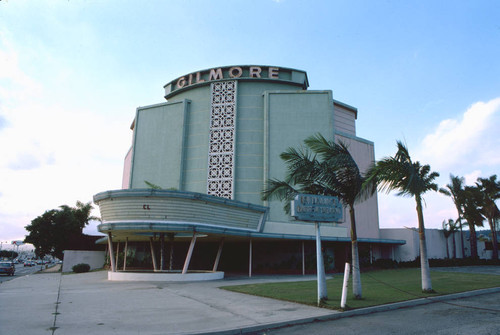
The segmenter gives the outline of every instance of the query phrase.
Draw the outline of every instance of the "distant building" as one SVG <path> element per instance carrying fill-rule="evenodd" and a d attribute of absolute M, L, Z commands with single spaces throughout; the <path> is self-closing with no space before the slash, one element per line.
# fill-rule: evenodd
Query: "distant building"
<path fill-rule="evenodd" d="M 329 140 L 344 140 L 362 171 L 374 161 L 374 143 L 356 136 L 357 109 L 335 99 L 331 90 L 307 90 L 309 84 L 306 72 L 295 69 L 273 66 L 239 65 L 200 70 L 177 78 L 164 85 L 166 102 L 138 108 L 131 126 L 133 133 L 132 145 L 125 158 L 122 189 L 102 192 L 94 196 L 94 201 L 100 206 L 102 221 L 98 229 L 109 236 L 115 252 L 119 242 L 127 242 L 128 251 L 134 249 L 134 261 L 116 263 L 114 270 L 134 267 L 160 270 L 217 269 L 228 272 L 314 272 L 314 223 L 297 221 L 283 211 L 283 203 L 278 201 L 262 202 L 261 193 L 268 178 L 284 179 L 287 170 L 279 155 L 288 148 L 301 146 L 306 138 L 319 132 Z M 379 227 L 377 197 L 373 196 L 355 207 L 361 258 L 367 261 L 390 253 L 394 246 L 403 245 L 405 240 L 381 238 Z M 345 222 L 322 224 L 323 247 L 330 269 L 342 268 L 350 252 L 350 224 L 348 215 L 344 215 Z"/>

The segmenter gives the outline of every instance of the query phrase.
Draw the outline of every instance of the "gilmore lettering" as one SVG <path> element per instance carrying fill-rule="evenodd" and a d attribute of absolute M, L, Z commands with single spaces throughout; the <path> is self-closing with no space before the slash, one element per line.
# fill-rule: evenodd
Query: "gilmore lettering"
<path fill-rule="evenodd" d="M 192 73 L 177 79 L 176 86 L 173 90 L 179 89 L 185 87 L 195 84 L 202 83 L 206 81 L 212 81 L 225 79 L 250 78 L 258 78 L 279 79 L 279 67 L 269 67 L 265 68 L 258 66 L 253 66 L 245 67 L 235 66 L 228 68 L 214 68 L 201 72 Z M 267 71 L 267 77 L 263 77 L 263 69 Z M 247 74 L 244 76 L 245 71 Z"/>

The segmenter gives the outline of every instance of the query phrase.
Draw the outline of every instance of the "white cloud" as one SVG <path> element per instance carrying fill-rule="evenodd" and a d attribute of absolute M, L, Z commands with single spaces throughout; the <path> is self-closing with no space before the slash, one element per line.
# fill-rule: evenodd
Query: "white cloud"
<path fill-rule="evenodd" d="M 500 143 L 498 135 L 498 129 L 500 129 L 500 97 L 486 102 L 478 102 L 471 105 L 463 115 L 456 119 L 449 119 L 443 120 L 432 134 L 428 134 L 423 140 L 417 156 L 424 162 L 429 163 L 434 169 L 444 169 L 466 163 L 469 165 L 473 164 L 480 165 L 484 164 L 493 165 L 500 163 L 500 156 L 497 151 Z"/>

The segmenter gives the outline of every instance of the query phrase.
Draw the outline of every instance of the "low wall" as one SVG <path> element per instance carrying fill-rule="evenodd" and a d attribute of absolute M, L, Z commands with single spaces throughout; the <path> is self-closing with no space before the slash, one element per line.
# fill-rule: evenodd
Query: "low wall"
<path fill-rule="evenodd" d="M 162 272 L 116 272 L 108 271 L 108 280 L 113 281 L 155 281 L 176 282 L 199 281 L 218 280 L 224 278 L 224 272 L 198 271 L 200 272 L 189 272 L 185 274 L 178 272 L 174 273 Z"/>
<path fill-rule="evenodd" d="M 72 250 L 64 250 L 64 257 L 63 261 L 62 272 L 72 272 L 72 267 L 77 264 L 85 263 L 90 265 L 90 270 L 102 268 L 105 262 L 105 251 L 94 251 Z"/>

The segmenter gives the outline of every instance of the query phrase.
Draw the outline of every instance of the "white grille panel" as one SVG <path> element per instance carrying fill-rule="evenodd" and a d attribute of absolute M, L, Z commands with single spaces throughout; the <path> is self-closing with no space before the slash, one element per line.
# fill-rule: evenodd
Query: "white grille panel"
<path fill-rule="evenodd" d="M 234 157 L 236 106 L 236 81 L 224 81 L 211 83 L 211 107 L 208 167 L 207 194 L 229 199 L 233 199 L 234 179 Z"/>

